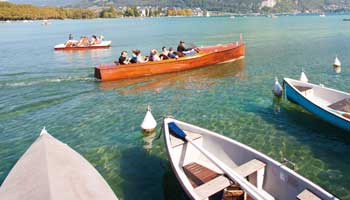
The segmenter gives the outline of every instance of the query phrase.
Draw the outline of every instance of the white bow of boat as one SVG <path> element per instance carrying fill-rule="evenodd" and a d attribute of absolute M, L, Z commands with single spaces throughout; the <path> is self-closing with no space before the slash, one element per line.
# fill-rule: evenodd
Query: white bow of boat
<path fill-rule="evenodd" d="M 304 71 L 305 70 L 302 70 L 299 80 L 303 82 L 306 82 L 307 84 L 308 80 L 308 79 Z"/>

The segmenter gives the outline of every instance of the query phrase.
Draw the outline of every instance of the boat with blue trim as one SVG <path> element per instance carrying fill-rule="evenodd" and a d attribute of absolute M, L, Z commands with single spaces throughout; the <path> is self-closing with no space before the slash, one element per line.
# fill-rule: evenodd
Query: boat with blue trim
<path fill-rule="evenodd" d="M 283 84 L 286 98 L 291 101 L 299 105 L 321 119 L 345 130 L 350 131 L 350 94 L 345 92 L 326 87 L 322 85 L 318 85 L 306 82 L 288 78 L 284 78 Z"/>

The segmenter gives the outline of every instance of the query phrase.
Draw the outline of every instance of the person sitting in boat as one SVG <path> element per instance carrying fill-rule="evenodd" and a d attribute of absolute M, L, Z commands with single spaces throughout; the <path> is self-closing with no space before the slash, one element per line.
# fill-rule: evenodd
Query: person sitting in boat
<path fill-rule="evenodd" d="M 161 60 L 159 56 L 158 55 L 158 51 L 156 49 L 152 49 L 150 53 L 149 60 L 152 61 L 160 61 Z"/>
<path fill-rule="evenodd" d="M 90 43 L 88 38 L 85 36 L 81 36 L 81 37 L 77 45 L 77 46 L 81 47 L 85 47 L 89 45 L 89 43 Z"/>
<path fill-rule="evenodd" d="M 91 45 L 95 45 L 98 44 L 98 39 L 96 35 L 93 35 L 90 43 Z"/>
<path fill-rule="evenodd" d="M 136 56 L 137 52 L 137 49 L 133 49 L 132 51 L 132 55 L 130 59 L 130 63 L 137 63 L 137 54 Z"/>
<path fill-rule="evenodd" d="M 83 45 L 85 46 L 89 46 L 90 42 L 88 37 L 86 36 L 84 36 L 83 41 Z"/>
<path fill-rule="evenodd" d="M 170 46 L 168 53 L 168 57 L 171 58 L 176 58 L 176 59 L 180 57 L 175 53 L 173 48 L 171 47 Z"/>
<path fill-rule="evenodd" d="M 185 43 L 184 41 L 180 41 L 178 46 L 177 48 L 177 52 L 179 52 L 187 56 L 190 56 L 195 54 L 199 52 L 196 51 L 196 49 L 192 48 L 187 48 L 185 47 Z"/>
<path fill-rule="evenodd" d="M 141 51 L 138 49 L 137 49 L 133 52 L 136 56 L 136 62 L 138 63 L 142 63 L 150 61 L 149 60 L 148 56 L 147 58 L 145 58 L 141 55 Z"/>
<path fill-rule="evenodd" d="M 75 47 L 77 45 L 77 41 L 75 40 L 74 39 L 72 35 L 72 34 L 69 35 L 69 39 L 70 40 L 66 41 L 65 46 L 68 47 Z"/>
<path fill-rule="evenodd" d="M 169 59 L 168 55 L 169 53 L 167 49 L 165 48 L 167 47 L 162 47 L 162 52 L 159 57 L 160 57 L 161 60 L 164 60 Z"/>
<path fill-rule="evenodd" d="M 119 58 L 118 63 L 122 65 L 125 65 L 130 63 L 130 58 L 129 60 L 127 51 L 123 51 L 122 50 L 121 55 Z"/>

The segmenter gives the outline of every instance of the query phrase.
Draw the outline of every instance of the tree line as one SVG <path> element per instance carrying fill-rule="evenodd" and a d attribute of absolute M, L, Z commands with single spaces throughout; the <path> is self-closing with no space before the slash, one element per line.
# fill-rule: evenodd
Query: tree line
<path fill-rule="evenodd" d="M 31 20 L 54 19 L 80 19 L 105 18 L 132 17 L 141 17 L 141 11 L 135 7 L 131 6 L 124 8 L 126 9 L 120 10 L 116 9 L 114 6 L 108 7 L 101 10 L 94 10 L 78 8 L 47 7 L 40 7 L 27 4 L 15 4 L 7 2 L 0 2 L 0 20 Z M 164 16 L 192 16 L 192 9 L 169 9 L 164 12 L 160 8 L 154 9 L 146 9 L 145 17 L 159 16 L 163 15 Z"/>
<path fill-rule="evenodd" d="M 92 11 L 87 9 L 73 8 L 49 7 L 39 7 L 31 5 L 23 4 L 15 4 L 7 2 L 0 2 L 0 20 L 30 20 L 53 19 L 85 19 L 96 18 L 97 14 Z"/>

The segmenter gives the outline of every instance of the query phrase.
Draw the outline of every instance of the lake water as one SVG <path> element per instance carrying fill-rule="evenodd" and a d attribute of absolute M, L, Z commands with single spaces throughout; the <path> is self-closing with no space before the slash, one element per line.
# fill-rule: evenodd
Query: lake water
<path fill-rule="evenodd" d="M 323 18 L 316 16 L 285 16 L 274 20 L 262 17 L 230 18 L 226 17 L 196 18 L 176 18 L 71 20 L 55 21 L 49 26 L 41 26 L 40 22 L 0 24 L 0 183 L 4 180 L 11 168 L 40 133 L 41 128 L 45 126 L 51 134 L 80 153 L 98 169 L 120 199 L 182 199 L 186 198 L 170 168 L 159 126 L 156 132 L 150 135 L 142 134 L 139 127 L 148 104 L 152 106 L 154 115 L 160 125 L 162 116 L 169 115 L 220 133 L 249 145 L 279 161 L 286 158 L 294 163 L 296 171 L 342 199 L 350 199 L 350 135 L 316 118 L 298 106 L 286 101 L 278 102 L 274 100 L 271 91 L 275 76 L 298 78 L 303 67 L 311 82 L 350 92 L 350 23 L 341 20 L 347 16 L 330 16 Z M 145 55 L 152 48 L 175 46 L 180 39 L 196 46 L 222 44 L 239 40 L 239 33 L 243 33 L 246 46 L 246 59 L 234 63 L 184 72 L 139 79 L 104 83 L 97 82 L 93 77 L 93 67 L 100 63 L 107 63 L 116 60 L 121 50 L 141 49 Z M 113 41 L 113 47 L 105 50 L 71 52 L 53 51 L 53 46 L 66 40 L 70 32 L 75 36 L 91 34 L 104 35 L 106 39 Z M 333 73 L 332 65 L 336 54 L 343 63 L 342 74 Z"/>

